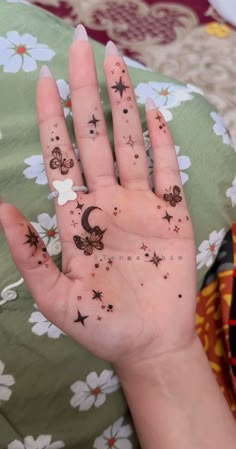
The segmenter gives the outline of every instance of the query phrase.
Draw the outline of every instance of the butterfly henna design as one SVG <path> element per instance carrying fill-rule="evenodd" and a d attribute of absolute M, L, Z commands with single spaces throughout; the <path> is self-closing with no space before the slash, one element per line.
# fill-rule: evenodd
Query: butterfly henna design
<path fill-rule="evenodd" d="M 73 238 L 75 244 L 78 249 L 83 250 L 85 255 L 92 255 L 94 250 L 95 249 L 100 250 L 104 250 L 104 244 L 102 241 L 103 235 L 107 229 L 103 230 L 98 226 L 91 227 L 88 221 L 89 216 L 92 210 L 96 209 L 103 210 L 98 207 L 92 206 L 86 208 L 82 215 L 81 224 L 83 228 L 89 235 L 84 238 L 78 235 L 74 235 Z"/>
<path fill-rule="evenodd" d="M 74 165 L 74 163 L 73 159 L 67 159 L 62 157 L 62 153 L 59 147 L 55 147 L 52 151 L 52 156 L 54 157 L 50 160 L 49 164 L 50 168 L 55 169 L 59 169 L 61 174 L 64 175 L 68 174 L 70 167 L 71 169 Z"/>
<path fill-rule="evenodd" d="M 171 193 L 171 188 L 170 186 L 169 191 L 167 190 L 165 190 L 169 193 L 165 193 L 163 196 L 164 201 L 168 202 L 171 205 L 169 206 L 175 207 L 178 203 L 182 201 L 182 196 L 180 195 L 181 191 L 180 187 L 179 187 L 176 185 L 174 185 L 173 190 Z"/>

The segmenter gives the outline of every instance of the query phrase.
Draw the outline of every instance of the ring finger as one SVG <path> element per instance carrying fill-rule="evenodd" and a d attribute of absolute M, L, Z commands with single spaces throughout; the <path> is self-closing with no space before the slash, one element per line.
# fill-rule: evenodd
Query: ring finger
<path fill-rule="evenodd" d="M 58 191 L 58 196 L 56 199 L 55 204 L 62 246 L 69 240 L 68 229 L 68 222 L 65 218 L 65 213 L 70 213 L 70 209 L 75 207 L 72 203 L 76 203 L 77 196 L 76 192 L 72 190 L 73 186 L 79 186 L 83 185 L 83 180 L 66 125 L 60 97 L 56 83 L 47 67 L 43 67 L 41 71 L 40 78 L 37 87 L 37 111 L 40 137 L 45 167 L 50 188 L 51 191 Z M 70 201 L 63 203 L 70 195 Z"/>

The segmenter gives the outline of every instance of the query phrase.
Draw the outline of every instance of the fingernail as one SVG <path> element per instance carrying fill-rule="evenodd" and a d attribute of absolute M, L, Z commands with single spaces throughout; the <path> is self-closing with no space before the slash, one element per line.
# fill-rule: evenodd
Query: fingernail
<path fill-rule="evenodd" d="M 152 109 L 157 109 L 157 108 L 153 99 L 149 97 L 148 97 L 145 103 L 145 107 L 146 111 L 148 111 Z"/>
<path fill-rule="evenodd" d="M 39 77 L 40 79 L 43 78 L 51 78 L 53 77 L 51 72 L 47 66 L 46 65 L 42 66 L 42 67 L 40 71 Z"/>
<path fill-rule="evenodd" d="M 84 41 L 88 41 L 88 36 L 85 27 L 81 24 L 79 24 L 75 29 L 73 38 L 74 42 L 75 40 Z"/>
<path fill-rule="evenodd" d="M 119 54 L 118 50 L 116 46 L 112 41 L 108 41 L 108 43 L 106 45 L 105 52 L 105 56 L 118 55 L 119 55 Z"/>

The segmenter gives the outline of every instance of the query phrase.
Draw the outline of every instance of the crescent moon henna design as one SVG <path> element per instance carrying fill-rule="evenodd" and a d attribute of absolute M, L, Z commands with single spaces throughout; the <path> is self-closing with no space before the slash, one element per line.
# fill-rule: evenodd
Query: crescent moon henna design
<path fill-rule="evenodd" d="M 103 235 L 107 229 L 103 230 L 98 226 L 91 227 L 88 221 L 89 216 L 93 209 L 97 209 L 102 210 L 101 208 L 93 206 L 89 206 L 91 207 L 86 208 L 82 216 L 81 222 L 83 229 L 90 235 L 84 238 L 78 235 L 74 235 L 73 238 L 75 244 L 78 249 L 83 250 L 85 255 L 92 255 L 94 249 L 100 250 L 104 249 L 104 245 L 102 241 Z"/>

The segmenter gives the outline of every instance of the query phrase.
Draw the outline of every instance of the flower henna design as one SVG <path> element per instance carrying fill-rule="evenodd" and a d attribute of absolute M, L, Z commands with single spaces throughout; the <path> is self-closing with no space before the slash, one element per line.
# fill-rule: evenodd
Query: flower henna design
<path fill-rule="evenodd" d="M 169 206 L 175 207 L 178 203 L 182 201 L 182 196 L 180 195 L 181 189 L 176 185 L 174 185 L 172 193 L 171 191 L 171 187 L 169 187 L 169 191 L 167 190 L 165 190 L 169 193 L 165 193 L 163 196 L 164 201 L 168 202 L 171 205 Z"/>
<path fill-rule="evenodd" d="M 73 159 L 67 159 L 62 157 L 62 153 L 59 147 L 55 147 L 52 151 L 52 156 L 54 157 L 50 160 L 49 165 L 51 169 L 59 169 L 60 173 L 63 175 L 64 175 L 68 174 L 70 167 L 71 169 L 74 165 L 74 163 Z"/>
<path fill-rule="evenodd" d="M 92 210 L 96 209 L 103 210 L 99 208 L 94 206 L 92 206 L 85 209 L 82 216 L 81 223 L 83 228 L 89 235 L 84 238 L 77 235 L 73 236 L 74 243 L 78 249 L 83 250 L 85 255 L 92 255 L 94 249 L 100 250 L 104 249 L 104 245 L 102 241 L 103 235 L 107 229 L 103 230 L 98 226 L 91 227 L 88 221 L 89 216 Z"/>
<path fill-rule="evenodd" d="M 25 235 L 27 238 L 27 240 L 23 243 L 26 244 L 28 243 L 30 246 L 30 247 L 35 246 L 36 250 L 37 249 L 39 242 L 39 238 L 34 231 L 31 230 L 29 226 L 28 227 L 28 234 L 25 234 Z"/>
<path fill-rule="evenodd" d="M 123 95 L 124 90 L 125 92 L 127 88 L 130 88 L 130 86 L 127 86 L 123 84 L 122 78 L 121 75 L 119 81 L 114 82 L 117 83 L 110 88 L 115 89 L 115 93 L 118 92 L 119 92 L 120 96 L 121 99 Z"/>

